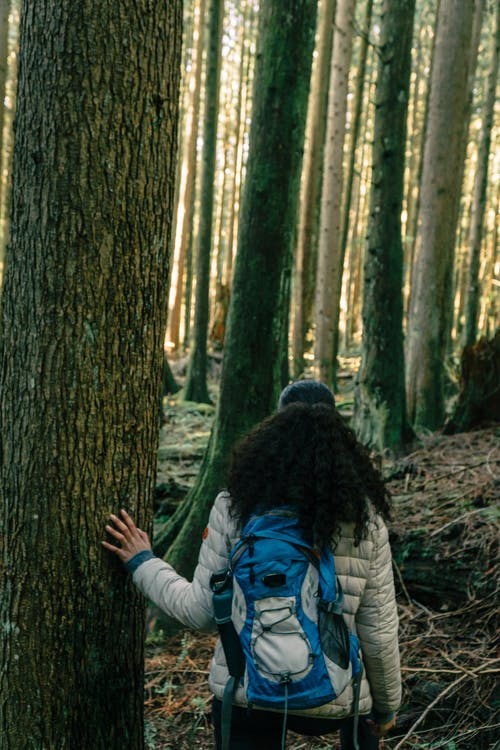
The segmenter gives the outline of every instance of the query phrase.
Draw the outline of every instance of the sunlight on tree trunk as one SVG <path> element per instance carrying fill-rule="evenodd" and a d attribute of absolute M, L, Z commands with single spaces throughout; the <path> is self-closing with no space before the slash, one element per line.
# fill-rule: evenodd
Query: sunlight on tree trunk
<path fill-rule="evenodd" d="M 217 124 L 218 118 L 222 28 L 224 9 L 224 0 L 212 0 L 209 16 L 209 37 L 206 82 L 201 187 L 201 204 L 196 261 L 196 282 L 194 327 L 184 394 L 185 400 L 211 404 L 207 386 L 207 343 L 209 316 L 209 297 L 210 265 L 213 233 L 212 229 L 216 154 Z"/>
<path fill-rule="evenodd" d="M 439 11 L 432 75 L 427 131 L 422 176 L 419 230 L 410 303 L 407 350 L 407 389 L 409 416 L 415 426 L 436 429 L 444 421 L 444 367 L 450 327 L 452 273 L 457 215 L 456 208 L 456 197 L 460 190 L 459 180 L 462 173 L 464 130 L 467 125 L 467 88 L 474 8 L 473 0 L 441 0 Z"/>
<path fill-rule="evenodd" d="M 355 0 L 337 0 L 329 90 L 328 113 L 324 161 L 316 291 L 314 371 L 317 378 L 331 386 L 334 380 L 334 357 L 338 325 L 343 264 L 341 253 L 341 208 L 343 181 L 343 162 L 347 104 L 347 90 L 352 46 Z"/>
<path fill-rule="evenodd" d="M 479 270 L 485 211 L 491 139 L 491 133 L 493 125 L 500 50 L 500 3 L 497 3 L 495 16 L 490 68 L 489 73 L 487 91 L 484 107 L 481 132 L 477 160 L 477 170 L 475 178 L 470 235 L 469 261 L 467 279 L 466 313 L 464 339 L 464 345 L 470 345 L 475 342 L 477 334 L 479 299 Z"/>
<path fill-rule="evenodd" d="M 321 167 L 324 150 L 326 127 L 326 113 L 328 102 L 328 84 L 331 62 L 335 0 L 324 0 L 320 7 L 317 51 L 317 57 L 313 69 L 308 108 L 308 121 L 306 134 L 310 137 L 306 141 L 301 186 L 301 195 L 298 234 L 295 254 L 293 324 L 292 341 L 293 375 L 296 379 L 303 373 L 306 336 L 310 325 L 313 305 L 317 257 L 318 205 L 321 193 Z"/>

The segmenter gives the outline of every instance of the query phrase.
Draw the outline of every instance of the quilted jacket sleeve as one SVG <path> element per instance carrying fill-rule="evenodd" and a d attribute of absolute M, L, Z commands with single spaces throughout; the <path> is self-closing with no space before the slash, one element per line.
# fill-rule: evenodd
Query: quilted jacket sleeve
<path fill-rule="evenodd" d="M 398 621 L 392 569 L 392 558 L 386 525 L 379 519 L 373 534 L 374 543 L 368 578 L 356 616 L 356 625 L 361 647 L 366 674 L 372 691 L 374 714 L 381 719 L 392 715 L 401 703 L 401 683 L 398 638 Z"/>
<path fill-rule="evenodd" d="M 220 493 L 216 499 L 210 515 L 209 521 L 199 553 L 198 563 L 191 583 L 176 573 L 173 567 L 161 559 L 156 557 L 141 564 L 133 574 L 133 581 L 145 596 L 169 616 L 179 620 L 183 625 L 198 630 L 210 631 L 215 629 L 210 583 L 211 573 L 224 570 L 228 563 L 228 553 L 236 536 L 235 525 L 229 514 L 229 496 L 225 493 Z"/>

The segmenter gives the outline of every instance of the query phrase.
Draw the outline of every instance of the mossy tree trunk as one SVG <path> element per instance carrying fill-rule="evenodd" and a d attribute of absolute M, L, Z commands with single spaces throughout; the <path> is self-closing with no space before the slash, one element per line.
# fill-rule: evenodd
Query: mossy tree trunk
<path fill-rule="evenodd" d="M 403 196 L 407 114 L 411 61 L 411 51 L 415 0 L 385 0 L 382 8 L 373 151 L 373 174 L 367 247 L 364 270 L 363 327 L 362 361 L 357 380 L 354 419 L 356 432 L 363 443 L 381 449 L 388 448 L 399 451 L 411 435 L 406 416 L 403 340 L 403 302 L 402 298 L 403 254 L 401 231 L 401 213 Z"/>
<path fill-rule="evenodd" d="M 150 526 L 156 469 L 158 401 L 163 360 L 169 239 L 173 198 L 181 36 L 181 2 L 152 3 L 148 0 L 62 0 L 58 3 L 24 1 L 21 16 L 19 74 L 10 247 L 3 297 L 0 378 L 2 452 L 0 476 L 0 732 L 2 750 L 138 750 L 143 748 L 143 660 L 144 604 L 117 563 L 99 546 L 108 513 L 126 506 L 142 526 Z"/>
<path fill-rule="evenodd" d="M 171 527 L 178 536 L 168 550 L 167 559 L 181 574 L 189 576 L 193 571 L 203 530 L 216 493 L 223 486 L 225 465 L 231 448 L 235 441 L 275 408 L 281 385 L 289 290 L 287 279 L 290 268 L 300 181 L 300 175 L 316 16 L 316 0 L 262 0 L 254 86 L 253 110 L 246 178 L 243 191 L 234 277 L 225 343 L 220 393 L 213 430 L 196 484 L 173 519 Z"/>
<path fill-rule="evenodd" d="M 205 94 L 201 186 L 201 203 L 196 262 L 196 286 L 193 334 L 184 394 L 185 399 L 202 403 L 211 403 L 207 385 L 207 345 L 209 314 L 209 294 L 214 192 L 217 128 L 219 105 L 219 87 L 221 56 L 222 26 L 224 7 L 224 0 L 212 0 L 210 8 L 209 33 Z"/>

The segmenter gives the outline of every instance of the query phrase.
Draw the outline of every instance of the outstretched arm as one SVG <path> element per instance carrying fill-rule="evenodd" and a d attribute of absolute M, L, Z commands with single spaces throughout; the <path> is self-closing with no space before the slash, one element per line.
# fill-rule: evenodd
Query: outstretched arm
<path fill-rule="evenodd" d="M 111 514 L 106 530 L 113 538 L 112 542 L 101 542 L 107 550 L 117 555 L 133 576 L 132 580 L 146 597 L 170 617 L 174 617 L 186 626 L 201 630 L 211 630 L 215 629 L 210 582 L 212 573 L 227 568 L 228 562 L 228 552 L 237 537 L 234 520 L 229 513 L 229 496 L 225 493 L 220 493 L 212 509 L 208 526 L 201 545 L 198 564 L 191 583 L 176 573 L 172 566 L 152 553 L 149 539 L 146 533 L 138 528 L 125 511 L 120 510 L 120 517 Z"/>

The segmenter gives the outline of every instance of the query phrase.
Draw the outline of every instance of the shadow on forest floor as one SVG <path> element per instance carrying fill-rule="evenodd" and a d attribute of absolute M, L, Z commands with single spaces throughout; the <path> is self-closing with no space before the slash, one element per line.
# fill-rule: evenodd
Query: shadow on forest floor
<path fill-rule="evenodd" d="M 497 634 L 498 612 L 498 546 L 500 467 L 500 429 L 498 425 L 454 436 L 432 435 L 424 437 L 417 451 L 394 464 L 386 463 L 383 468 L 394 500 L 394 516 L 391 529 L 400 620 L 400 637 L 404 694 L 396 730 L 384 743 L 385 750 L 440 748 L 444 750 L 493 750 L 500 730 L 500 699 L 494 692 L 500 670 Z M 207 672 L 216 636 L 185 631 L 161 643 L 147 642 L 145 698 L 147 750 L 189 750 L 213 747 Z M 208 438 L 214 410 L 192 404 L 177 404 L 172 400 L 167 404 L 159 454 L 157 511 L 160 517 L 169 514 L 193 482 Z M 337 736 L 309 739 L 288 733 L 288 750 L 338 750 Z M 349 409 L 349 385 L 347 377 L 339 401 Z"/>

